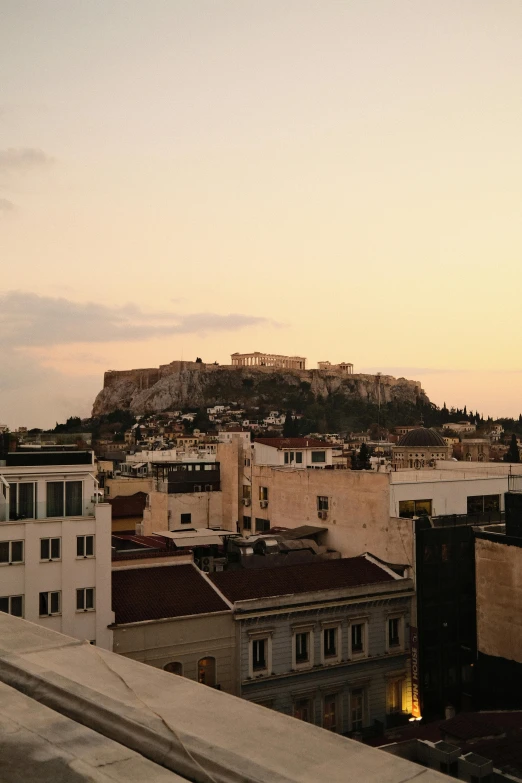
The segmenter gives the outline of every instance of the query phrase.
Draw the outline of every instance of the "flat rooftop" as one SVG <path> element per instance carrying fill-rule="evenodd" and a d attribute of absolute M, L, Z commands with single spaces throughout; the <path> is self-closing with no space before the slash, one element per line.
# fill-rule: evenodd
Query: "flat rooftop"
<path fill-rule="evenodd" d="M 54 780 L 63 783 L 82 783 L 86 781 L 158 782 L 191 780 L 200 783 L 315 783 L 324 779 L 331 783 L 406 783 L 422 778 L 423 783 L 447 782 L 446 776 L 336 734 L 175 675 L 101 649 L 0 612 L 0 765 L 0 779 L 5 783 Z"/>

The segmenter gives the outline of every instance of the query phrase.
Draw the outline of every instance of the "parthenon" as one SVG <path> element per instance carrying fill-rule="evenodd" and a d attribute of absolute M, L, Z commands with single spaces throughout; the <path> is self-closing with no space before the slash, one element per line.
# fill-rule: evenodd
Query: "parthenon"
<path fill-rule="evenodd" d="M 231 355 L 231 365 L 244 367 L 249 366 L 255 366 L 259 367 L 263 366 L 287 369 L 306 370 L 306 358 L 294 356 L 292 357 L 281 355 L 270 354 L 258 352 L 243 354 L 235 353 Z"/>

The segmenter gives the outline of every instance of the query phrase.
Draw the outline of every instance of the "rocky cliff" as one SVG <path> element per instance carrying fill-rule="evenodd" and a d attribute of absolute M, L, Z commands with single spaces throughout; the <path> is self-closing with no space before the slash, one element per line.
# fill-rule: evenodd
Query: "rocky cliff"
<path fill-rule="evenodd" d="M 420 399 L 425 403 L 430 403 L 419 382 L 390 376 L 348 375 L 322 370 L 282 370 L 266 367 L 238 367 L 211 365 L 189 362 L 174 362 L 157 368 L 123 371 L 110 371 L 105 374 L 104 387 L 95 400 L 92 415 L 99 416 L 118 409 L 129 410 L 135 415 L 156 413 L 190 407 L 194 408 L 234 401 L 245 407 L 260 405 L 281 409 L 291 405 L 292 398 L 297 394 L 313 395 L 317 399 L 326 399 L 335 393 L 351 399 L 375 403 L 380 399 L 381 403 L 394 401 L 414 404 Z"/>

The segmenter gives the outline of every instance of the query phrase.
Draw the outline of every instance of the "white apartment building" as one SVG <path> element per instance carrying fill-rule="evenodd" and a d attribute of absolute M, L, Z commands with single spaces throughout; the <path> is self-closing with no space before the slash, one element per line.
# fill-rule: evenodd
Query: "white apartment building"
<path fill-rule="evenodd" d="M 112 649 L 112 631 L 107 627 L 114 621 L 111 606 L 111 506 L 99 501 L 93 456 L 91 451 L 61 451 L 36 449 L 4 454 L 0 462 L 0 610 L 21 617 L 50 629 L 92 642 L 106 649 Z"/>
<path fill-rule="evenodd" d="M 290 467 L 298 469 L 315 468 L 324 468 L 333 464 L 333 449 L 331 444 L 311 438 L 257 438 L 253 445 L 256 465 L 264 465 Z"/>

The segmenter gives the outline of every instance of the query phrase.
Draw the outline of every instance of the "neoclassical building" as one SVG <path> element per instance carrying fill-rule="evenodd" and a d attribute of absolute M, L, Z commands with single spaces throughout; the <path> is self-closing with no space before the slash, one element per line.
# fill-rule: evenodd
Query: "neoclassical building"
<path fill-rule="evenodd" d="M 272 367 L 277 368 L 302 370 L 306 370 L 306 358 L 294 356 L 293 357 L 257 352 L 242 354 L 237 353 L 231 354 L 231 364 L 234 366 Z"/>
<path fill-rule="evenodd" d="M 413 468 L 420 469 L 434 466 L 436 460 L 449 460 L 452 455 L 452 446 L 446 444 L 442 436 L 434 430 L 421 426 L 411 430 L 402 436 L 398 443 L 392 450 L 392 460 L 395 468 Z"/>

